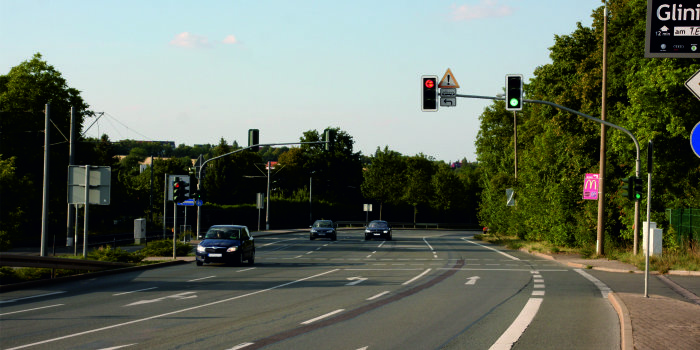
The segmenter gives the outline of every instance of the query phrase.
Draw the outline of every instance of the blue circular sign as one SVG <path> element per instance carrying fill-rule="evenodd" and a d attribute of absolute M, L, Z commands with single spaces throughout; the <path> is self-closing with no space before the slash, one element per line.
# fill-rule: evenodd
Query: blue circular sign
<path fill-rule="evenodd" d="M 695 125 L 695 126 L 691 132 L 690 137 L 690 141 L 691 147 L 696 155 L 700 158 L 700 121 L 699 123 Z"/>

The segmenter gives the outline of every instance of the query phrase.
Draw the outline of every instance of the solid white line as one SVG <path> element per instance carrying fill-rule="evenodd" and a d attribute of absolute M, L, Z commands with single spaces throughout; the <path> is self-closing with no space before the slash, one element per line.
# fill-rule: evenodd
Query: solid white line
<path fill-rule="evenodd" d="M 216 277 L 217 276 L 207 276 L 209 277 L 204 277 L 196 279 L 189 280 L 186 282 L 192 282 L 201 280 L 208 279 Z"/>
<path fill-rule="evenodd" d="M 306 325 L 331 316 L 341 312 L 345 311 L 345 309 L 339 309 L 334 311 L 333 311 L 315 318 L 300 323 Z"/>
<path fill-rule="evenodd" d="M 574 269 L 574 271 L 575 271 L 596 285 L 599 289 L 601 293 L 603 298 L 607 298 L 609 293 L 611 292 L 611 290 L 606 284 L 589 274 L 580 269 Z"/>
<path fill-rule="evenodd" d="M 131 346 L 139 344 L 137 343 L 131 343 L 133 344 L 129 344 L 118 346 L 107 348 L 103 348 L 99 350 L 115 350 Z"/>
<path fill-rule="evenodd" d="M 137 290 L 125 292 L 113 294 L 113 296 L 119 296 L 133 293 L 138 292 L 155 289 L 159 288 L 157 287 L 152 287 L 148 288 Z"/>
<path fill-rule="evenodd" d="M 389 291 L 385 291 L 378 294 L 366 299 L 368 301 L 370 301 L 376 299 L 389 293 L 391 292 Z"/>
<path fill-rule="evenodd" d="M 428 273 L 433 269 L 429 268 L 420 274 L 410 280 L 406 281 L 407 282 L 402 283 L 402 285 L 406 285 L 411 283 L 420 278 Z"/>
<path fill-rule="evenodd" d="M 536 315 L 543 300 L 542 298 L 530 298 L 521 312 L 511 325 L 490 348 L 490 350 L 509 350 L 520 337 Z"/>
<path fill-rule="evenodd" d="M 239 350 L 254 344 L 255 343 L 249 342 L 247 343 L 243 343 L 239 344 L 228 350 Z"/>
<path fill-rule="evenodd" d="M 488 246 L 477 243 L 478 242 L 471 241 L 465 238 L 460 238 L 466 242 L 480 246 L 484 248 L 486 248 L 503 255 L 513 260 L 521 260 L 518 258 L 501 251 Z"/>
<path fill-rule="evenodd" d="M 119 327 L 143 322 L 172 315 L 190 311 L 223 303 L 259 294 L 311 279 L 335 272 L 339 271 L 339 269 L 335 269 L 300 279 L 257 291 L 225 299 L 212 302 L 174 311 L 135 320 L 104 327 L 89 330 L 49 339 L 33 343 L 6 349 L 9 350 L 21 349 L 34 346 L 85 335 Z"/>
<path fill-rule="evenodd" d="M 428 246 L 431 251 L 433 251 L 434 250 L 432 246 L 430 245 L 426 239 L 426 237 L 423 237 L 423 240 L 427 246 Z"/>
<path fill-rule="evenodd" d="M 238 272 L 243 272 L 255 269 L 255 267 L 250 267 L 252 268 L 249 268 L 241 270 L 235 271 Z"/>
<path fill-rule="evenodd" d="M 29 299 L 36 298 L 53 295 L 58 294 L 65 293 L 65 291 L 58 291 L 60 292 L 55 292 L 51 293 L 38 295 L 26 297 L 15 299 L 10 300 L 0 301 L 0 304 L 7 303 L 15 302 L 17 301 Z"/>
<path fill-rule="evenodd" d="M 29 309 L 11 312 L 0 314 L 0 316 L 8 315 L 12 314 L 25 312 L 43 309 L 60 306 L 62 306 L 65 304 L 55 304 L 57 305 L 52 305 L 48 306 L 40 307 Z"/>

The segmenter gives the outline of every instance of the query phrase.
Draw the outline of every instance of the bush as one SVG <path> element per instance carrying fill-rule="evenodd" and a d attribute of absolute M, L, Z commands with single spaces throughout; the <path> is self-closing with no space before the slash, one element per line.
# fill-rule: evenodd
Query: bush
<path fill-rule="evenodd" d="M 161 240 L 149 242 L 147 246 L 137 252 L 141 255 L 145 257 L 152 256 L 161 256 L 165 257 L 173 255 L 173 244 L 172 240 Z M 178 256 L 186 256 L 191 252 L 192 248 L 189 243 L 183 243 L 177 240 L 176 245 L 176 252 Z"/>
<path fill-rule="evenodd" d="M 88 258 L 94 260 L 112 262 L 133 263 L 137 263 L 141 261 L 144 257 L 140 252 L 130 253 L 120 248 L 113 249 L 109 244 L 105 247 L 100 247 L 99 249 L 93 250 L 88 253 Z"/>

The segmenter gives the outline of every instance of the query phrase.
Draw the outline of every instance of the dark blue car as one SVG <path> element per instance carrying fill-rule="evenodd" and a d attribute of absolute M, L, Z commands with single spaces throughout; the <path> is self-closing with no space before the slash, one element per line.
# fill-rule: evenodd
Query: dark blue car
<path fill-rule="evenodd" d="M 209 228 L 204 238 L 197 247 L 196 252 L 196 262 L 197 266 L 201 266 L 205 263 L 214 263 L 241 264 L 246 260 L 250 265 L 254 265 L 255 255 L 255 249 L 254 240 L 247 227 L 239 225 L 217 225 Z"/>

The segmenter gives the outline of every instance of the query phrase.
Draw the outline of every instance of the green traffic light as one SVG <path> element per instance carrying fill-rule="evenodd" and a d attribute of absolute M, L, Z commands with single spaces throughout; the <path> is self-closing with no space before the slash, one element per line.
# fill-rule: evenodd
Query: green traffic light
<path fill-rule="evenodd" d="M 518 99 L 515 98 L 511 98 L 509 102 L 510 106 L 515 107 L 519 105 L 519 103 Z"/>

